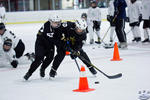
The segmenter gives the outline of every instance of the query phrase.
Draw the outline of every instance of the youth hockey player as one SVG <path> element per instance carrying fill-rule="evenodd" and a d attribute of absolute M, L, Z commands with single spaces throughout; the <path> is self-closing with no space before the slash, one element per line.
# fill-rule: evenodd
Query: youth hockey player
<path fill-rule="evenodd" d="M 97 2 L 94 0 L 91 1 L 91 6 L 88 10 L 87 16 L 88 28 L 90 39 L 90 44 L 93 44 L 94 42 L 94 31 L 96 31 L 96 36 L 97 34 L 98 40 L 95 42 L 99 44 L 101 43 L 100 40 L 100 32 L 101 18 L 101 12 L 99 7 L 97 7 Z"/>
<path fill-rule="evenodd" d="M 19 38 L 15 36 L 15 34 L 10 31 L 8 31 L 5 27 L 4 23 L 0 23 L 0 37 L 2 41 L 2 45 L 4 53 L 9 56 L 7 56 L 7 57 L 11 63 L 11 65 L 15 68 L 17 67 L 18 63 L 17 59 L 21 57 L 23 55 L 25 48 L 25 46 L 21 39 L 19 39 Z"/>
<path fill-rule="evenodd" d="M 59 60 L 64 59 L 60 57 L 63 57 L 61 56 L 59 57 L 57 56 L 59 53 L 60 55 L 63 50 L 60 47 L 61 42 L 60 42 L 62 34 L 62 27 L 64 27 L 61 22 L 61 20 L 59 16 L 57 15 L 52 15 L 50 18 L 39 31 L 37 35 L 37 38 L 35 44 L 35 59 L 31 65 L 27 73 L 25 74 L 24 79 L 26 80 L 30 79 L 29 78 L 32 74 L 40 65 L 42 63 L 40 71 L 40 76 L 43 77 L 45 76 L 45 70 L 52 61 L 54 56 L 54 51 L 55 51 L 54 47 L 56 44 L 57 50 L 57 54 L 55 57 L 55 59 L 58 59 L 53 61 L 55 62 L 52 62 L 58 64 Z M 65 53 L 64 54 L 65 56 Z"/>
<path fill-rule="evenodd" d="M 115 29 L 115 23 L 113 22 L 114 16 L 114 4 L 113 6 L 114 0 L 110 0 L 108 8 L 108 12 L 107 19 L 110 23 L 110 28 L 111 26 L 110 31 L 110 42 L 113 42 L 113 36 Z"/>
<path fill-rule="evenodd" d="M 137 42 L 141 41 L 141 35 L 139 26 L 141 21 L 142 21 L 142 13 L 141 9 L 142 11 L 141 4 L 141 3 L 136 0 L 130 0 L 131 2 L 128 7 L 128 13 L 129 21 L 133 35 L 134 39 L 131 41 L 135 42 L 133 41 Z"/>
<path fill-rule="evenodd" d="M 5 8 L 1 2 L 0 7 L 0 22 L 4 22 L 2 23 L 6 22 L 3 20 L 5 20 L 5 16 L 6 12 Z"/>
<path fill-rule="evenodd" d="M 87 21 L 87 14 L 86 13 L 82 13 L 81 15 L 81 19 L 85 19 L 83 20 Z"/>
<path fill-rule="evenodd" d="M 91 62 L 89 58 L 85 52 L 84 52 L 82 48 L 83 44 L 83 42 L 82 41 L 86 39 L 86 29 L 87 25 L 85 20 L 81 19 L 83 20 L 77 20 L 75 23 L 69 22 L 66 23 L 68 27 L 67 29 L 69 30 L 65 31 L 65 35 L 64 38 L 61 39 L 64 41 L 65 44 L 64 47 L 65 50 L 70 51 L 70 49 L 74 51 L 75 52 L 81 53 L 79 54 L 86 59 L 90 64 Z M 63 59 L 59 60 L 56 60 L 59 58 L 55 58 L 54 61 L 54 62 L 57 61 L 57 63 L 53 63 L 52 69 L 51 69 L 50 73 L 50 77 L 53 77 L 53 79 L 56 75 L 57 70 L 60 64 Z M 93 67 L 88 64 L 88 63 L 81 59 L 87 66 L 93 75 L 95 75 L 97 72 Z M 74 59 L 77 57 L 76 55 L 72 54 L 71 53 L 71 58 Z M 59 55 L 60 57 L 65 56 L 65 52 L 60 55 L 59 53 Z"/>
<path fill-rule="evenodd" d="M 0 66 L 5 66 L 9 64 L 6 64 L 8 62 L 4 62 L 6 63 L 4 65 L 3 61 L 6 61 L 6 60 L 9 61 L 10 65 L 14 68 L 16 68 L 18 64 L 18 62 L 15 56 L 15 53 L 13 49 L 12 48 L 12 40 L 10 39 L 6 39 L 8 40 L 3 41 L 5 42 L 1 41 L 0 48 L 1 48 L 0 51 L 1 56 L 0 56 L 2 60 L 2 62 L 0 64 Z"/>
<path fill-rule="evenodd" d="M 143 43 L 150 42 L 149 36 L 150 32 L 150 28 L 149 30 L 150 26 L 150 0 L 142 0 L 142 17 L 144 21 L 143 25 L 144 33 L 144 37 L 145 39 L 141 42 Z"/>
<path fill-rule="evenodd" d="M 87 14 L 86 13 L 82 13 L 81 15 L 81 19 L 84 19 L 86 22 L 87 24 Z M 87 37 L 84 41 L 83 39 L 83 44 L 85 44 L 87 39 Z M 88 33 L 88 26 L 86 29 L 86 33 Z"/>
<path fill-rule="evenodd" d="M 75 28 L 74 30 L 70 30 L 68 34 L 68 37 L 66 37 L 70 40 L 66 41 L 69 43 L 66 45 L 66 49 L 67 47 L 69 52 L 69 49 L 73 50 L 72 54 L 70 55 L 72 59 L 76 59 L 74 58 L 78 57 L 76 54 L 73 53 L 77 53 L 81 55 L 80 56 L 84 57 L 86 60 L 85 62 L 82 58 L 79 57 L 79 59 L 83 61 L 82 62 L 86 64 L 86 65 L 89 69 L 92 74 L 95 75 L 97 74 L 97 71 L 89 64 L 90 62 L 91 63 L 90 59 L 89 58 L 85 51 L 82 49 L 83 44 L 82 41 L 86 39 L 86 29 L 87 25 L 85 21 L 86 20 L 79 19 L 81 20 L 77 20 L 75 23 Z M 86 61 L 87 61 L 89 62 L 88 64 Z M 69 34 L 70 33 L 72 34 Z"/>
<path fill-rule="evenodd" d="M 124 1 L 126 0 L 114 0 L 114 10 L 115 8 L 114 14 L 114 18 L 116 19 L 114 19 L 116 26 L 115 30 L 120 43 L 119 46 L 119 47 L 123 49 L 127 48 L 127 41 L 126 34 L 124 30 L 125 26 L 126 11 L 125 9 L 127 6 L 126 2 Z"/>

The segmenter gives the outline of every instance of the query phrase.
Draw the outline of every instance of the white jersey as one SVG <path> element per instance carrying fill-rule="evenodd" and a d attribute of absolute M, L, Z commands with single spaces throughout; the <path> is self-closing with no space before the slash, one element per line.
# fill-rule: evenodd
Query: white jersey
<path fill-rule="evenodd" d="M 139 17 L 141 13 L 142 15 L 142 5 L 140 1 L 137 1 L 132 4 L 132 3 L 129 4 L 128 9 L 128 16 L 130 20 L 130 23 L 137 22 L 139 21 Z"/>
<path fill-rule="evenodd" d="M 16 59 L 15 56 L 15 52 L 13 48 L 12 48 L 7 52 L 6 53 L 3 49 L 3 45 L 4 43 L 1 37 L 0 39 L 0 58 L 1 60 L 5 60 L 6 62 L 6 60 L 10 62 L 11 62 Z"/>
<path fill-rule="evenodd" d="M 6 11 L 4 7 L 0 7 L 0 17 L 6 16 L 5 15 Z"/>
<path fill-rule="evenodd" d="M 0 35 L 0 37 L 1 37 L 3 42 L 7 39 L 11 39 L 12 41 L 12 48 L 14 49 L 17 45 L 19 41 L 19 38 L 15 36 L 15 34 L 8 30 L 6 30 L 3 35 Z"/>
<path fill-rule="evenodd" d="M 114 0 L 112 0 L 109 2 L 108 11 L 108 15 L 113 16 L 114 16 L 114 3 L 113 5 Z"/>
<path fill-rule="evenodd" d="M 94 8 L 90 7 L 88 10 L 87 16 L 87 20 L 90 21 L 101 21 L 101 12 L 99 7 Z"/>
<path fill-rule="evenodd" d="M 142 15 L 143 19 L 148 20 L 149 20 L 150 14 L 150 0 L 142 0 Z"/>

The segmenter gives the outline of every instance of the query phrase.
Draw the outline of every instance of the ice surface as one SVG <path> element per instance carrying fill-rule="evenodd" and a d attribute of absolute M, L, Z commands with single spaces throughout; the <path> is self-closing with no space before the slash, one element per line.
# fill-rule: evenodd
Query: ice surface
<path fill-rule="evenodd" d="M 49 72 L 51 65 L 47 68 L 46 73 L 46 77 L 41 80 L 39 74 L 39 69 L 36 70 L 28 81 L 24 81 L 22 77 L 24 76 L 28 69 L 30 65 L 29 64 L 23 65 L 19 65 L 17 69 L 13 69 L 9 67 L 0 68 L 0 100 L 138 100 L 138 96 L 139 96 L 138 92 L 144 90 L 150 90 L 150 77 L 149 79 L 150 73 L 150 44 L 146 44 L 144 45 L 140 43 L 138 44 L 131 44 L 132 36 L 132 32 L 127 35 L 129 45 L 127 50 L 119 50 L 120 56 L 123 60 L 121 61 L 110 61 L 113 56 L 113 49 L 104 49 L 103 47 L 92 49 L 91 46 L 85 46 L 84 49 L 89 56 L 93 64 L 106 73 L 110 75 L 116 74 L 121 72 L 123 74 L 122 78 L 110 80 L 98 72 L 98 74 L 96 78 L 92 76 L 92 75 L 86 67 L 86 72 L 88 79 L 90 88 L 95 88 L 95 91 L 90 92 L 86 93 L 76 93 L 71 91 L 78 88 L 79 77 L 79 73 L 75 63 L 70 57 L 66 57 L 60 66 L 57 73 L 58 73 L 57 77 L 53 80 L 49 80 Z M 30 52 L 34 51 L 34 45 L 36 37 L 36 34 L 40 28 L 44 24 L 24 24 L 22 25 L 7 25 L 6 27 L 13 32 L 18 36 L 25 42 L 26 48 L 26 52 Z M 101 29 L 101 36 L 103 37 L 109 26 L 109 22 L 102 22 Z M 106 43 L 109 39 L 109 33 L 104 40 Z M 130 29 L 127 23 L 126 28 L 127 33 Z M 85 65 L 78 59 L 77 59 L 80 65 Z M 99 81 L 99 84 L 95 84 L 95 81 Z M 143 34 L 141 31 L 142 35 L 143 40 Z M 141 28 L 142 31 L 142 25 Z M 96 34 L 95 37 L 96 39 Z M 117 42 L 117 37 L 116 40 Z"/>

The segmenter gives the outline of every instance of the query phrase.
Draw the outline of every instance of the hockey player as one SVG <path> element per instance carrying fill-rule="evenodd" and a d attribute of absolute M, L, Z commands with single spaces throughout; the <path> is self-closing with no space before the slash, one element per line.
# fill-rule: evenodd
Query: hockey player
<path fill-rule="evenodd" d="M 58 65 L 59 67 L 59 63 L 57 63 L 62 61 L 60 60 L 64 58 L 63 54 L 64 56 L 65 54 L 65 50 L 64 52 L 62 48 L 61 50 L 61 45 L 62 41 L 61 43 L 62 30 L 61 29 L 66 26 L 65 25 L 61 23 L 61 20 L 59 16 L 54 14 L 50 18 L 39 31 L 37 35 L 37 38 L 35 44 L 35 59 L 31 65 L 27 73 L 25 74 L 24 79 L 26 80 L 30 79 L 29 78 L 33 73 L 40 65 L 42 63 L 40 71 L 40 76 L 43 77 L 45 76 L 45 70 L 52 61 L 54 57 L 55 47 L 54 49 L 55 44 L 57 48 L 57 56 L 56 54 L 55 59 L 58 59 L 53 61 L 53 62 L 56 66 Z M 51 75 L 54 75 L 52 72 Z M 59 55 L 61 56 L 58 56 Z M 53 67 L 52 68 L 53 70 Z"/>
<path fill-rule="evenodd" d="M 82 41 L 86 39 L 86 29 L 87 25 L 85 20 L 81 19 L 83 20 L 77 20 L 75 23 L 69 22 L 66 23 L 68 27 L 67 28 L 68 30 L 66 31 L 65 29 L 65 34 L 64 38 L 61 39 L 65 42 L 64 48 L 63 50 L 65 49 L 66 51 L 70 51 L 70 49 L 74 51 L 75 52 L 81 53 L 79 54 L 86 59 L 89 63 L 91 62 L 89 58 L 85 52 L 83 51 L 82 47 L 83 43 Z M 53 63 L 52 69 L 51 69 L 50 73 L 50 77 L 55 77 L 56 75 L 57 70 L 59 66 L 63 59 L 59 60 L 57 59 L 60 57 L 56 58 L 55 57 L 54 62 L 57 61 L 57 63 Z M 93 75 L 96 75 L 97 72 L 96 71 L 93 67 L 83 60 L 81 59 L 87 66 Z M 72 54 L 71 53 L 71 58 L 74 59 L 77 57 L 76 55 Z M 57 55 L 63 58 L 65 58 L 61 56 L 65 56 L 65 52 L 60 55 Z"/>
<path fill-rule="evenodd" d="M 142 18 L 144 21 L 143 25 L 144 33 L 144 38 L 145 38 L 142 42 L 142 43 L 149 42 L 150 41 L 149 37 L 150 31 L 149 27 L 150 29 L 150 0 L 142 0 Z"/>
<path fill-rule="evenodd" d="M 112 22 L 114 18 L 114 5 L 113 4 L 114 0 L 110 0 L 108 8 L 108 12 L 107 19 L 110 23 L 110 42 L 113 42 L 113 36 L 115 29 L 115 24 L 116 23 Z"/>
<path fill-rule="evenodd" d="M 142 21 L 142 13 L 141 9 L 142 11 L 141 4 L 141 3 L 136 0 L 130 0 L 131 2 L 128 7 L 128 13 L 129 21 L 133 35 L 134 39 L 131 41 L 135 42 L 134 41 L 138 42 L 141 41 L 141 35 L 139 26 L 141 21 Z"/>
<path fill-rule="evenodd" d="M 5 16 L 6 12 L 5 8 L 1 3 L 0 6 L 0 22 L 4 22 L 2 23 L 6 22 L 3 20 L 5 20 Z"/>
<path fill-rule="evenodd" d="M 5 61 L 5 59 L 8 60 L 11 66 L 12 66 L 13 68 L 16 68 L 18 64 L 18 62 L 15 56 L 15 53 L 14 50 L 12 49 L 12 40 L 10 39 L 5 40 L 4 42 L 1 41 L 0 48 L 2 48 L 0 52 L 2 56 L 1 56 L 1 59 L 3 59 L 3 61 Z M 8 65 L 7 64 L 4 65 L 4 64 L 2 66 Z M 5 62 L 6 63 L 6 62 Z M 0 64 L 1 65 L 1 64 Z"/>
<path fill-rule="evenodd" d="M 11 65 L 15 68 L 17 67 L 18 63 L 17 59 L 21 57 L 23 55 L 25 48 L 25 46 L 21 39 L 19 39 L 19 38 L 15 36 L 15 34 L 10 31 L 9 31 L 6 29 L 4 24 L 2 23 L 0 23 L 0 37 L 2 41 L 3 47 L 3 49 L 6 55 L 8 55 L 7 57 L 11 63 Z"/>
<path fill-rule="evenodd" d="M 91 6 L 88 10 L 87 16 L 88 28 L 90 39 L 90 44 L 93 44 L 94 42 L 94 31 L 96 31 L 96 34 L 98 38 L 98 41 L 95 42 L 99 44 L 101 43 L 100 40 L 100 32 L 101 18 L 101 12 L 99 7 L 97 7 L 97 2 L 94 0 L 91 1 Z"/>
<path fill-rule="evenodd" d="M 84 19 L 86 22 L 87 24 L 87 14 L 86 13 L 82 13 L 81 15 L 81 19 Z M 87 39 L 87 37 L 84 41 L 83 39 L 83 43 L 85 44 Z M 86 33 L 88 33 L 88 26 L 86 29 Z"/>
<path fill-rule="evenodd" d="M 127 40 L 125 30 L 124 32 L 125 24 L 126 12 L 125 7 L 126 9 L 127 5 L 125 1 L 126 0 L 114 0 L 114 10 L 115 8 L 114 14 L 114 18 L 113 23 L 114 21 L 116 25 L 115 30 L 120 43 L 119 46 L 119 47 L 123 49 L 127 48 Z"/>
<path fill-rule="evenodd" d="M 85 20 L 82 20 L 82 19 L 78 20 L 75 22 L 75 27 L 74 30 L 69 30 L 68 37 L 67 38 L 69 39 L 67 40 L 68 44 L 66 46 L 67 49 L 68 49 L 68 52 L 70 48 L 73 52 L 71 52 L 71 55 L 70 55 L 72 59 L 75 59 L 77 57 L 77 55 L 73 53 L 79 53 L 81 57 L 81 56 L 84 57 L 84 59 L 87 60 L 85 61 L 82 58 L 79 57 L 80 60 L 82 60 L 84 64 L 84 62 L 89 69 L 92 74 L 95 75 L 97 74 L 97 71 L 89 63 L 91 63 L 90 59 L 89 58 L 88 55 L 86 54 L 86 52 L 84 52 L 84 50 L 82 49 L 83 43 L 81 42 L 86 39 L 86 27 L 87 27 L 87 24 L 86 23 Z M 85 62 L 88 61 L 89 63 Z M 70 35 L 69 33 L 71 33 Z"/>
<path fill-rule="evenodd" d="M 86 13 L 82 13 L 81 15 L 81 19 L 85 19 L 83 20 L 87 21 L 87 14 Z"/>

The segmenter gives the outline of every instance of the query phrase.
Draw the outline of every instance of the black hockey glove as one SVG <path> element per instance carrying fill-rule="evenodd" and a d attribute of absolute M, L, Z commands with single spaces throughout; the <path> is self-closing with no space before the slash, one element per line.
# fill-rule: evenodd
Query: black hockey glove
<path fill-rule="evenodd" d="M 70 58 L 71 57 L 73 59 L 77 58 L 80 54 L 80 51 L 76 50 L 72 50 L 72 48 L 70 52 L 71 52 Z"/>
<path fill-rule="evenodd" d="M 71 54 L 74 56 L 79 56 L 80 55 L 80 51 L 76 50 L 71 50 Z"/>
<path fill-rule="evenodd" d="M 129 17 L 126 17 L 125 20 L 127 22 L 131 21 L 130 20 Z"/>
<path fill-rule="evenodd" d="M 75 55 L 71 55 L 73 54 L 70 55 L 71 59 L 76 59 L 78 57 Z"/>
<path fill-rule="evenodd" d="M 17 68 L 18 62 L 17 60 L 13 60 L 11 63 L 11 64 L 13 68 Z"/>

